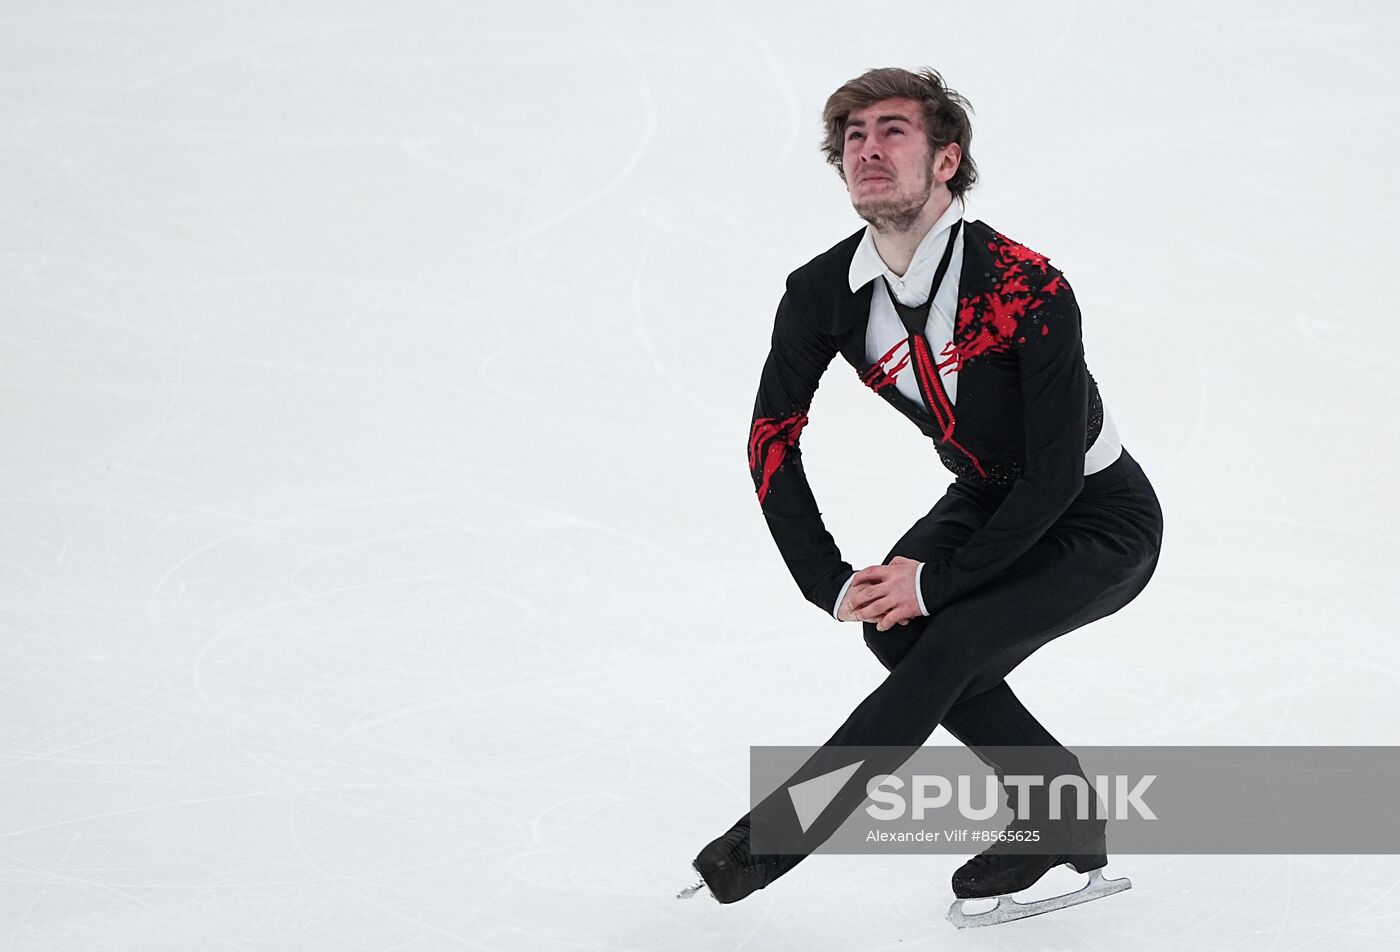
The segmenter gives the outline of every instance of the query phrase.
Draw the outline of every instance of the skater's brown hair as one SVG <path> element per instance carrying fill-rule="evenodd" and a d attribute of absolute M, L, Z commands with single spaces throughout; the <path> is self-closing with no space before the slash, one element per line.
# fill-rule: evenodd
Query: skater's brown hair
<path fill-rule="evenodd" d="M 892 98 L 908 98 L 922 103 L 928 142 L 932 153 L 954 142 L 960 146 L 962 155 L 958 170 L 947 184 L 953 196 L 962 197 L 978 179 L 977 168 L 970 155 L 971 127 L 968 115 L 971 105 L 966 98 L 947 86 L 937 71 L 927 68 L 916 73 L 900 68 L 877 68 L 845 83 L 828 98 L 822 116 L 825 132 L 822 148 L 827 160 L 845 180 L 842 164 L 846 121 L 852 111 Z"/>

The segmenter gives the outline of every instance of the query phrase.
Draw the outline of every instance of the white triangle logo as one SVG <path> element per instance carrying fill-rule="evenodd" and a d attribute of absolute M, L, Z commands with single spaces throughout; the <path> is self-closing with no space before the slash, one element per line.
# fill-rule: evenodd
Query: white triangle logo
<path fill-rule="evenodd" d="M 806 832 L 831 802 L 855 772 L 865 762 L 862 760 L 787 788 L 789 795 L 803 832 Z"/>

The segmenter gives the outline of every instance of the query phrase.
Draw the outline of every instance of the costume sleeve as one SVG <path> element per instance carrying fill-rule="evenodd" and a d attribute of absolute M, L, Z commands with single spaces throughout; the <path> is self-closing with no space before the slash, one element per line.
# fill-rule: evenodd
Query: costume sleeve
<path fill-rule="evenodd" d="M 919 581 L 926 612 L 932 614 L 949 602 L 995 578 L 1036 543 L 1077 497 L 1084 480 L 1089 386 L 1082 345 L 1080 315 L 1072 290 L 1058 273 L 1041 290 L 1018 321 L 1013 341 L 1020 368 L 1024 429 L 1025 465 L 1021 476 L 988 521 L 946 559 L 925 564 Z"/>
<path fill-rule="evenodd" d="M 799 441 L 818 382 L 839 348 L 834 338 L 815 329 L 805 311 L 810 305 L 790 278 L 776 314 L 769 353 L 763 368 L 755 403 L 748 444 L 749 466 L 762 512 L 780 553 L 806 599 L 834 616 L 838 595 L 854 573 L 825 527 L 804 473 Z"/>

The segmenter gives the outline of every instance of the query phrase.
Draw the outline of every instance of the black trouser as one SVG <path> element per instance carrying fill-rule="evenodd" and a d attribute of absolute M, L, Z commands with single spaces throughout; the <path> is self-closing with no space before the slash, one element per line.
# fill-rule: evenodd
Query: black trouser
<path fill-rule="evenodd" d="M 1162 513 L 1153 488 L 1138 463 L 1124 450 L 1118 461 L 1087 478 L 1081 493 L 1045 535 L 998 579 L 924 617 L 882 633 L 870 622 L 864 625 L 866 644 L 890 672 L 817 753 L 764 803 L 787 797 L 786 787 L 866 758 L 812 828 L 802 835 L 803 853 L 780 856 L 777 867 L 784 873 L 833 833 L 865 799 L 866 783 L 875 776 L 894 772 L 941 724 L 1002 776 L 1011 773 L 1043 774 L 1046 767 L 1083 776 L 1077 760 L 1021 705 L 1003 678 L 1038 648 L 1057 637 L 1121 609 L 1142 591 L 1156 568 L 1162 537 Z M 896 544 L 885 561 L 900 555 L 920 561 L 936 561 L 949 555 L 991 516 L 1006 492 L 959 481 Z M 1040 747 L 1034 766 L 993 762 L 1007 753 L 987 751 L 991 747 Z M 881 756 L 842 754 L 841 747 L 887 747 Z M 1073 682 L 1064 687 L 1074 696 L 1081 688 Z M 761 816 L 782 816 L 784 811 L 776 809 Z"/>

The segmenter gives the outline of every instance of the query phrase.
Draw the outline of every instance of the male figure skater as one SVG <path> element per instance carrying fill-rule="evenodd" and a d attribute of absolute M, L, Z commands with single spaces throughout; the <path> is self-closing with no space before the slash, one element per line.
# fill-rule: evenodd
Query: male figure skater
<path fill-rule="evenodd" d="M 875 69 L 842 85 L 826 102 L 824 150 L 866 226 L 792 273 L 777 310 L 768 358 L 762 370 L 748 444 L 749 463 L 762 512 L 783 558 L 806 598 L 841 621 L 862 622 L 866 645 L 890 671 L 793 781 L 839 767 L 841 747 L 881 745 L 901 752 L 893 763 L 864 762 L 803 841 L 819 846 L 864 799 L 867 779 L 894 770 L 941 724 L 1005 778 L 1008 774 L 1082 774 L 1078 761 L 1021 705 L 1003 678 L 1041 644 L 1123 607 L 1145 587 L 1158 562 L 1163 517 L 1150 482 L 1120 440 L 1084 362 L 1079 311 L 1067 280 L 1046 258 L 978 221 L 963 221 L 963 196 L 976 180 L 966 100 L 931 70 Z M 799 440 L 818 381 L 839 352 L 863 381 L 929 437 L 954 480 L 933 507 L 898 540 L 882 565 L 855 570 L 842 556 L 823 522 L 803 470 Z M 998 896 L 1025 889 L 1060 862 L 1089 873 L 1106 864 L 1103 821 L 1052 813 L 1044 793 L 1031 793 L 1026 824 L 1055 832 L 1042 856 L 996 846 L 966 863 L 952 878 L 957 899 Z M 750 815 L 699 853 L 693 865 L 702 879 L 683 896 L 706 886 L 720 902 L 736 902 L 791 869 L 804 856 L 750 852 Z M 1035 748 L 1034 762 L 1004 763 L 1003 747 Z"/>

